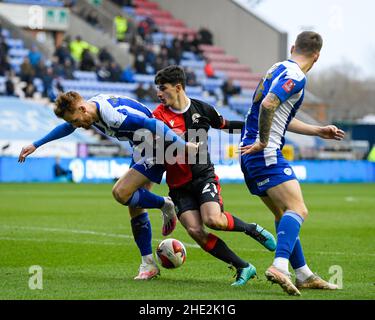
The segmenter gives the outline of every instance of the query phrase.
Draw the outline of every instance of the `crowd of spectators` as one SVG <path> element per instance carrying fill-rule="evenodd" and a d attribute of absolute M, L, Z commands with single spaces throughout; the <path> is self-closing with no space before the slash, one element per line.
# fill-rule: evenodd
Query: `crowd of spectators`
<path fill-rule="evenodd" d="M 43 86 L 42 96 L 54 100 L 57 92 L 62 91 L 61 79 L 74 79 L 74 70 L 95 72 L 99 81 L 134 83 L 134 74 L 154 74 L 159 70 L 171 64 L 180 64 L 184 52 L 192 52 L 199 60 L 204 58 L 199 48 L 201 44 L 213 44 L 213 35 L 207 28 L 202 28 L 193 36 L 186 34 L 180 37 L 173 38 L 170 42 L 154 43 L 152 35 L 159 31 L 153 19 L 148 16 L 136 23 L 130 17 L 132 27 L 125 38 L 129 43 L 130 51 L 133 57 L 131 64 L 124 68 L 120 67 L 106 47 L 98 48 L 83 40 L 79 35 L 73 39 L 67 36 L 57 48 L 50 60 L 44 58 L 36 46 L 31 47 L 28 55 L 24 58 L 17 76 L 24 82 L 23 93 L 25 97 L 33 97 L 36 92 L 34 81 L 35 77 L 41 79 Z M 7 53 L 9 49 L 3 37 L 0 35 L 0 75 L 7 76 L 7 95 L 14 95 L 14 86 L 12 82 L 13 75 L 8 59 Z M 134 93 L 140 100 L 157 101 L 155 89 L 147 86 L 139 85 Z M 229 96 L 240 93 L 240 88 L 233 86 L 232 81 L 222 86 L 225 105 Z M 94 10 L 82 15 L 92 26 L 100 28 L 98 14 Z M 186 67 L 187 86 L 198 86 L 199 82 L 193 70 Z M 215 77 L 215 72 L 210 61 L 206 60 L 204 71 L 207 78 Z M 132 6 L 132 1 L 112 1 L 122 6 Z"/>

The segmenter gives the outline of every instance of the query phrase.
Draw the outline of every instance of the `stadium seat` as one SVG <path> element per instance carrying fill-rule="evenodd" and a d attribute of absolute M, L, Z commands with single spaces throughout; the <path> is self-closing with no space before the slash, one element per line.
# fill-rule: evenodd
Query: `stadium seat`
<path fill-rule="evenodd" d="M 199 46 L 199 49 L 203 51 L 205 54 L 205 52 L 216 53 L 223 54 L 225 53 L 223 48 L 217 46 L 207 45 L 203 45 L 203 44 Z"/>
<path fill-rule="evenodd" d="M 186 90 L 185 90 L 188 96 L 193 95 L 201 95 L 203 91 L 202 87 L 200 86 L 186 86 Z"/>
<path fill-rule="evenodd" d="M 56 7 L 62 7 L 64 6 L 64 2 L 63 1 L 53 0 L 3 0 L 3 2 L 8 3 L 20 4 L 33 5 L 45 6 Z"/>
<path fill-rule="evenodd" d="M 135 74 L 134 78 L 136 82 L 140 82 L 148 84 L 153 84 L 154 82 L 154 75 L 137 74 Z"/>
<path fill-rule="evenodd" d="M 19 49 L 23 49 L 24 47 L 24 43 L 22 39 L 16 39 L 10 38 L 6 38 L 5 41 L 7 45 L 11 48 Z"/>
<path fill-rule="evenodd" d="M 7 29 L 2 29 L 1 34 L 4 38 L 9 38 L 10 36 L 11 35 L 9 30 Z"/>
<path fill-rule="evenodd" d="M 224 81 L 223 79 L 219 78 L 204 78 L 206 79 L 202 79 L 202 84 L 205 90 L 210 90 L 208 91 L 215 90 L 216 88 L 220 88 L 223 85 Z"/>
<path fill-rule="evenodd" d="M 24 48 L 16 48 L 12 47 L 8 52 L 9 56 L 16 57 L 21 57 L 23 58 L 29 54 L 29 50 Z"/>
<path fill-rule="evenodd" d="M 83 71 L 77 70 L 73 72 L 73 74 L 74 78 L 80 80 L 88 80 L 95 81 L 97 80 L 97 76 L 95 72 L 85 71 Z"/>
<path fill-rule="evenodd" d="M 133 3 L 136 7 L 146 8 L 153 9 L 158 9 L 159 7 L 159 5 L 158 4 L 154 2 L 150 2 L 142 0 L 134 0 Z"/>
<path fill-rule="evenodd" d="M 182 59 L 180 62 L 180 64 L 181 66 L 187 68 L 185 67 L 196 69 L 203 69 L 205 65 L 205 61 L 194 60 L 190 60 Z"/>

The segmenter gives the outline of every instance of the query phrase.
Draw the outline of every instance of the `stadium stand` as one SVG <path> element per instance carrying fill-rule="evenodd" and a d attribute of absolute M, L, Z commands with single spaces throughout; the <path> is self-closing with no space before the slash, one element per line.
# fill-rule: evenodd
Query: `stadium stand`
<path fill-rule="evenodd" d="M 0 140 L 16 141 L 17 140 L 35 140 L 40 139 L 41 135 L 46 134 L 56 126 L 63 122 L 56 117 L 51 109 L 37 103 L 23 100 L 18 98 L 10 97 L 0 97 Z M 93 143 L 98 142 L 98 139 L 93 136 L 87 134 L 87 132 L 83 130 L 77 130 L 72 134 L 65 141 L 85 143 Z"/>

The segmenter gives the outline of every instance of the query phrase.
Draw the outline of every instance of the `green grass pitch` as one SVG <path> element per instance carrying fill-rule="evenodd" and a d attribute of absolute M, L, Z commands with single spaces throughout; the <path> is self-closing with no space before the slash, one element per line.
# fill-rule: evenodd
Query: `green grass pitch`
<path fill-rule="evenodd" d="M 140 258 L 132 236 L 127 209 L 114 201 L 111 194 L 112 185 L 38 184 L 0 184 L 0 299 L 229 299 L 265 300 L 270 299 L 375 299 L 375 184 L 303 185 L 303 191 L 310 215 L 304 224 L 300 235 L 308 264 L 312 270 L 328 280 L 338 273 L 334 266 L 339 266 L 342 270 L 343 289 L 335 292 L 304 290 L 299 298 L 286 296 L 279 286 L 270 284 L 264 277 L 264 271 L 273 261 L 273 253 L 267 252 L 256 242 L 243 234 L 214 231 L 237 253 L 257 267 L 259 277 L 250 281 L 245 287 L 237 288 L 229 286 L 233 280 L 233 272 L 222 262 L 215 259 L 196 246 L 179 223 L 172 236 L 184 242 L 187 248 L 187 259 L 183 267 L 173 270 L 162 269 L 161 277 L 151 281 L 139 282 L 133 280 L 139 266 Z M 234 185 L 224 184 L 222 193 L 227 210 L 249 222 L 257 222 L 274 233 L 273 217 L 256 197 L 249 195 L 244 185 Z M 38 265 L 43 268 L 43 290 L 33 290 L 29 289 L 29 266 Z M 159 211 L 151 210 L 150 215 L 153 227 L 153 249 L 161 239 L 161 217 Z M 166 186 L 155 186 L 154 192 L 165 195 L 167 191 Z"/>

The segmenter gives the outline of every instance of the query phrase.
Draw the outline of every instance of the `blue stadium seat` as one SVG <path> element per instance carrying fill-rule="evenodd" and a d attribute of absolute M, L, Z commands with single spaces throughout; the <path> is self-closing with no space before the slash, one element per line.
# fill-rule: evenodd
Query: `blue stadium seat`
<path fill-rule="evenodd" d="M 186 86 L 185 90 L 188 96 L 193 95 L 201 95 L 203 91 L 202 87 L 198 86 Z"/>
<path fill-rule="evenodd" d="M 80 80 L 90 80 L 95 81 L 97 80 L 97 76 L 95 72 L 87 71 L 83 71 L 77 70 L 73 72 L 73 74 L 74 78 Z"/>
<path fill-rule="evenodd" d="M 182 54 L 182 58 L 188 60 L 200 60 L 193 52 L 185 51 Z"/>
<path fill-rule="evenodd" d="M 197 99 L 205 102 L 214 106 L 216 105 L 217 101 L 216 97 L 212 96 L 207 96 L 197 95 L 192 94 L 192 95 L 188 96 L 193 99 Z"/>
<path fill-rule="evenodd" d="M 194 60 L 190 60 L 183 59 L 180 63 L 181 66 L 186 68 L 187 67 L 195 69 L 203 69 L 205 65 L 205 61 Z"/>
<path fill-rule="evenodd" d="M 21 57 L 23 58 L 29 54 L 29 49 L 23 48 L 16 48 L 12 47 L 14 48 L 9 49 L 8 54 L 13 57 Z"/>
<path fill-rule="evenodd" d="M 154 82 L 154 75 L 137 74 L 135 74 L 134 78 L 136 82 L 140 83 L 139 82 L 147 84 L 153 84 Z"/>
<path fill-rule="evenodd" d="M 39 78 L 35 78 L 34 77 L 33 84 L 38 92 L 43 92 L 44 90 L 44 86 L 42 81 L 43 80 Z"/>
<path fill-rule="evenodd" d="M 123 5 L 122 10 L 124 13 L 129 15 L 130 16 L 135 16 L 135 8 L 130 6 L 124 6 Z"/>
<path fill-rule="evenodd" d="M 204 78 L 206 79 L 202 79 L 202 84 L 205 90 L 210 90 L 214 91 L 216 88 L 220 88 L 223 85 L 224 81 L 223 79 L 219 78 Z"/>
<path fill-rule="evenodd" d="M 22 49 L 24 48 L 24 43 L 22 39 L 16 39 L 10 38 L 6 38 L 5 41 L 7 45 L 11 48 L 15 48 Z"/>
<path fill-rule="evenodd" d="M 10 36 L 11 35 L 9 30 L 7 29 L 2 29 L 1 35 L 5 38 L 9 38 Z"/>
<path fill-rule="evenodd" d="M 64 6 L 64 2 L 63 1 L 53 0 L 3 0 L 3 2 L 7 3 L 22 4 L 32 5 L 47 6 L 58 7 L 62 7 Z"/>

